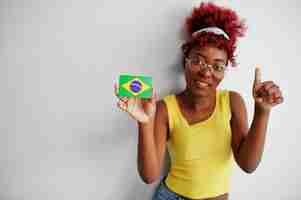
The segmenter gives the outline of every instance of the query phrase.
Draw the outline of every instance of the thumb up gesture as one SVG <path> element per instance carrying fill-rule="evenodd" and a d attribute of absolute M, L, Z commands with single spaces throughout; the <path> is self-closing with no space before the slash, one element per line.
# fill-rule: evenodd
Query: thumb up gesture
<path fill-rule="evenodd" d="M 253 97 L 255 101 L 255 105 L 259 107 L 261 109 L 269 111 L 271 108 L 283 102 L 283 98 L 282 93 L 278 85 L 277 85 L 272 81 L 266 81 L 262 82 L 261 79 L 261 72 L 259 67 L 256 67 L 255 72 L 255 77 L 253 85 Z"/>

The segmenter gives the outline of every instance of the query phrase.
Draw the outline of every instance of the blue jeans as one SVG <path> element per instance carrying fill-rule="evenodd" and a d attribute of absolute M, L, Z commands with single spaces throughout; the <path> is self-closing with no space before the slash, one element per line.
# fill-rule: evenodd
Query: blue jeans
<path fill-rule="evenodd" d="M 186 197 L 181 196 L 174 192 L 169 189 L 164 182 L 166 177 L 164 177 L 163 180 L 161 180 L 152 198 L 152 200 L 189 200 L 189 198 L 184 198 Z M 225 194 L 221 196 L 217 199 L 221 199 L 228 200 L 228 194 Z"/>
<path fill-rule="evenodd" d="M 157 189 L 156 189 L 155 193 L 152 198 L 152 200 L 185 200 L 185 198 L 180 196 L 172 191 L 168 188 L 167 187 L 164 182 L 164 178 L 163 180 L 161 180 L 159 184 Z"/>

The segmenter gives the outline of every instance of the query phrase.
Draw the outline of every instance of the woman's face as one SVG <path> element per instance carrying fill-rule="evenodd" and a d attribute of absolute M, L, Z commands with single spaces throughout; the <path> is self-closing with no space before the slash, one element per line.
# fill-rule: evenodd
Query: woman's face
<path fill-rule="evenodd" d="M 224 77 L 224 68 L 226 67 L 228 59 L 227 54 L 225 50 L 219 49 L 213 46 L 206 46 L 204 47 L 195 47 L 190 51 L 185 63 L 185 76 L 187 85 L 187 89 L 195 96 L 206 96 L 211 95 L 213 91 L 215 93 L 217 87 Z"/>

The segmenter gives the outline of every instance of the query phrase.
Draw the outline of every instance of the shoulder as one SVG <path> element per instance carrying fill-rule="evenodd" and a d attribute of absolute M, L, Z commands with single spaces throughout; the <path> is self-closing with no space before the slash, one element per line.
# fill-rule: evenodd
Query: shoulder
<path fill-rule="evenodd" d="M 229 97 L 231 109 L 231 112 L 234 113 L 240 112 L 241 109 L 245 109 L 245 105 L 242 95 L 235 91 L 229 91 Z"/>
<path fill-rule="evenodd" d="M 227 91 L 229 92 L 230 101 L 235 102 L 242 100 L 243 100 L 242 96 L 240 95 L 241 94 L 235 91 L 229 90 L 231 91 Z"/>
<path fill-rule="evenodd" d="M 170 130 L 172 130 L 174 126 L 175 120 L 175 115 L 176 117 L 175 110 L 176 104 L 175 100 L 176 96 L 175 94 L 165 96 L 161 101 L 160 99 L 157 103 L 157 116 L 162 122 L 168 126 Z"/>
<path fill-rule="evenodd" d="M 156 102 L 157 110 L 161 112 L 167 112 L 167 107 L 166 103 L 164 99 L 162 99 Z"/>
<path fill-rule="evenodd" d="M 169 119 L 167 106 L 165 101 L 163 100 L 158 100 L 156 104 L 156 111 L 155 124 L 156 130 L 155 132 L 160 134 L 161 135 L 166 135 L 168 141 L 169 137 Z"/>
<path fill-rule="evenodd" d="M 167 122 L 168 120 L 168 114 L 167 103 L 166 99 L 167 99 L 170 97 L 168 96 L 165 97 L 156 102 L 156 108 L 157 106 L 156 111 L 157 115 L 159 115 L 161 119 L 162 119 Z"/>
<path fill-rule="evenodd" d="M 172 95 L 168 95 L 164 97 L 158 101 L 157 102 L 157 106 L 158 110 L 163 111 L 161 112 L 166 112 L 167 114 L 168 110 L 168 108 L 175 102 L 173 102 L 175 98 L 175 95 L 171 94 Z"/>

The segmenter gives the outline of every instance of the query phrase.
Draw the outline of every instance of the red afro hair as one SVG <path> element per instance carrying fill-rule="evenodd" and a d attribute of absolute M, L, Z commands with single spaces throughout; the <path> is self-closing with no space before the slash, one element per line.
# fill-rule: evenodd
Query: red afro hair
<path fill-rule="evenodd" d="M 191 16 L 187 17 L 185 25 L 188 33 L 190 37 L 188 41 L 182 45 L 182 49 L 185 57 L 187 57 L 189 53 L 192 48 L 198 46 L 200 47 L 208 45 L 212 45 L 220 49 L 223 49 L 227 52 L 228 58 L 233 67 L 236 65 L 235 57 L 234 53 L 236 49 L 237 38 L 244 36 L 246 29 L 245 24 L 243 20 L 239 19 L 238 15 L 232 10 L 224 7 L 218 6 L 212 3 L 201 3 L 199 7 L 194 7 Z M 217 27 L 223 30 L 229 37 L 229 41 L 221 35 L 217 35 L 213 33 L 203 32 L 199 34 L 198 33 L 196 37 L 192 37 L 192 33 L 206 27 Z"/>

